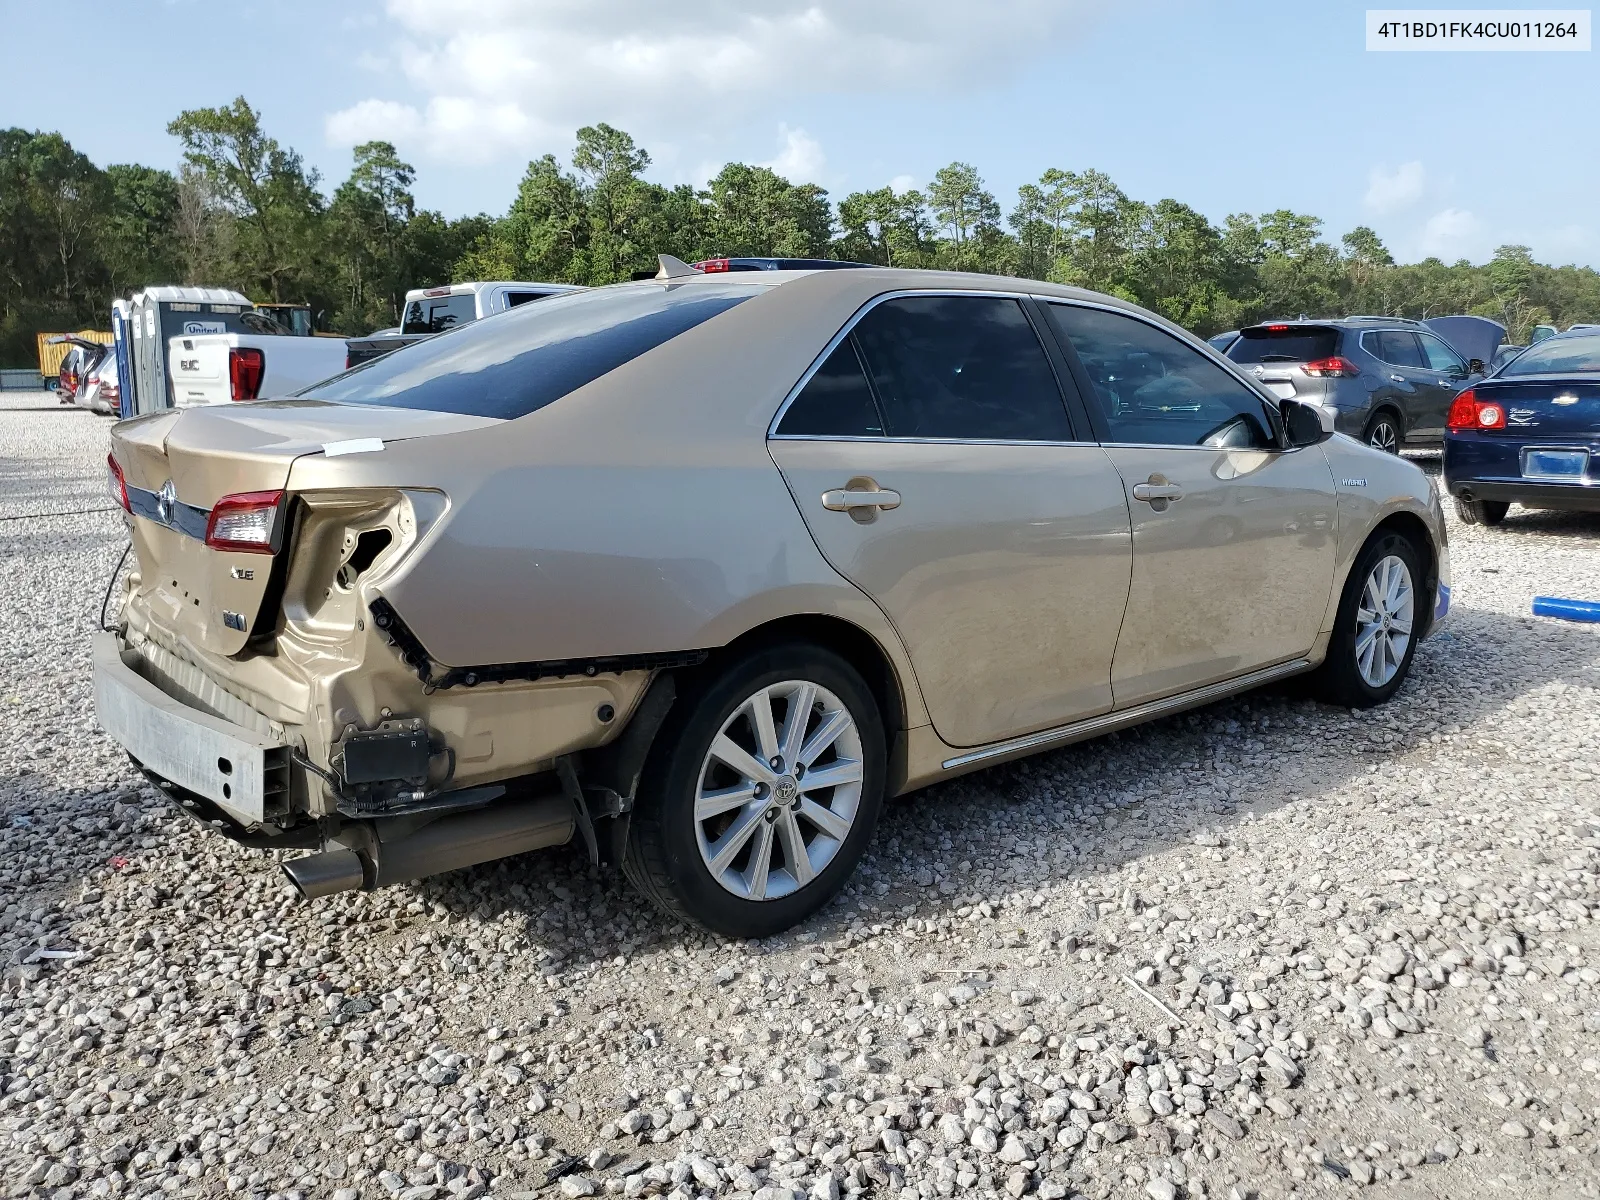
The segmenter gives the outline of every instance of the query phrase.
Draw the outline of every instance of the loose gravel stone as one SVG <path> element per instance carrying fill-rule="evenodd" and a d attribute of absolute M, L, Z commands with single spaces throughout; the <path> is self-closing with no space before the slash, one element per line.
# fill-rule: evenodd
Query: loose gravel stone
<path fill-rule="evenodd" d="M 783 1200 L 1245 1196 L 1359 1185 L 1473 1200 L 1504 1195 L 1600 1196 L 1600 990 L 1598 631 L 1529 617 L 1533 592 L 1600 596 L 1600 517 L 1514 511 L 1497 530 L 1451 526 L 1456 610 L 1393 703 L 1364 713 L 1322 708 L 1291 693 L 1260 693 L 950 783 L 888 806 L 864 864 L 840 899 L 798 930 L 763 943 L 723 941 L 671 924 L 569 847 L 410 885 L 301 903 L 279 875 L 279 854 L 238 848 L 173 813 L 93 724 L 87 638 L 124 539 L 103 492 L 106 422 L 8 394 L 0 411 L 0 596 L 0 1175 L 13 1195 L 455 1198 L 558 1195 Z"/>

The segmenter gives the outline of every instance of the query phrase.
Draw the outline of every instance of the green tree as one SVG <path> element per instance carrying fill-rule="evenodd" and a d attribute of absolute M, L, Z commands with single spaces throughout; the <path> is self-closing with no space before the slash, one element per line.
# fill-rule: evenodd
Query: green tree
<path fill-rule="evenodd" d="M 993 234 L 999 231 L 1000 209 L 993 195 L 983 187 L 983 181 L 974 167 L 963 162 L 954 162 L 936 172 L 928 188 L 927 199 L 934 215 L 947 234 L 942 256 L 946 265 L 958 270 L 983 270 L 985 265 L 983 249 L 996 245 Z"/>
<path fill-rule="evenodd" d="M 100 250 L 108 272 L 112 292 L 118 295 L 153 284 L 173 283 L 182 278 L 183 270 L 178 237 L 179 182 L 171 172 L 136 164 L 113 164 L 105 170 L 110 188 L 110 203 L 99 225 Z"/>
<path fill-rule="evenodd" d="M 579 129 L 571 163 L 579 176 L 589 219 L 589 233 L 583 283 L 602 284 L 629 278 L 631 272 L 647 265 L 655 252 L 638 236 L 651 223 L 651 207 L 660 202 L 660 189 L 651 187 L 639 176 L 652 160 L 628 133 L 604 123 Z"/>
<path fill-rule="evenodd" d="M 725 256 L 826 257 L 832 234 L 832 214 L 825 190 L 812 184 L 794 185 L 766 167 L 729 163 L 710 180 L 704 199 L 707 205 L 707 231 L 714 254 Z"/>
<path fill-rule="evenodd" d="M 319 220 L 324 206 L 316 172 L 305 170 L 301 156 L 262 131 L 258 114 L 241 95 L 231 106 L 184 111 L 167 128 L 182 143 L 185 162 L 197 171 L 210 190 L 210 198 L 238 222 L 236 278 L 249 289 L 264 291 L 274 300 L 284 300 L 291 289 L 304 293 L 317 271 Z"/>

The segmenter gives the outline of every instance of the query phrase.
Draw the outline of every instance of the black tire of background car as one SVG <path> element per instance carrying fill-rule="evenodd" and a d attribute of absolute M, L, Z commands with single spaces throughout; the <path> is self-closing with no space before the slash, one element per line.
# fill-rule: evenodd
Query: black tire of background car
<path fill-rule="evenodd" d="M 625 874 L 635 888 L 669 915 L 730 937 L 763 938 L 792 927 L 825 905 L 843 886 L 870 842 L 884 799 L 886 754 L 883 722 L 872 694 L 857 671 L 832 651 L 804 643 L 765 648 L 719 668 L 715 662 L 681 678 L 679 698 L 652 746 L 641 781 L 623 864 Z M 863 788 L 854 825 L 838 853 L 811 883 L 787 897 L 757 902 L 744 900 L 724 890 L 708 872 L 698 848 L 693 817 L 696 786 L 709 746 L 735 708 L 762 686 L 800 678 L 826 687 L 849 708 L 861 736 L 864 762 Z"/>
<path fill-rule="evenodd" d="M 1312 694 L 1322 702 L 1352 708 L 1368 708 L 1384 703 L 1402 686 L 1409 672 L 1430 609 L 1431 599 L 1426 593 L 1422 558 L 1413 542 L 1402 534 L 1382 529 L 1371 538 L 1355 560 L 1345 584 L 1325 662 L 1308 678 Z M 1379 560 L 1391 554 L 1401 557 L 1410 572 L 1415 594 L 1413 631 L 1402 660 L 1393 678 L 1381 688 L 1373 688 L 1360 674 L 1355 650 L 1358 605 L 1368 577 Z"/>
<path fill-rule="evenodd" d="M 1390 410 L 1385 409 L 1378 412 L 1370 419 L 1363 435 L 1365 444 L 1379 448 L 1387 448 L 1374 440 L 1381 425 L 1387 425 L 1392 433 L 1392 439 L 1383 439 L 1386 443 L 1392 441 L 1393 448 L 1390 452 L 1398 454 L 1403 438 L 1400 419 Z"/>
<path fill-rule="evenodd" d="M 1455 504 L 1457 515 L 1464 524 L 1480 524 L 1486 526 L 1494 526 L 1500 524 L 1505 518 L 1509 509 L 1509 502 L 1500 501 L 1474 500 L 1464 500 L 1457 497 Z"/>

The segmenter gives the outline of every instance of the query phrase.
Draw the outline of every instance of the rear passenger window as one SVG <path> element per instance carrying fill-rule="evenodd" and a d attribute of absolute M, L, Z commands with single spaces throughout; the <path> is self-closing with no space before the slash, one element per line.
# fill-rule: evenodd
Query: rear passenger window
<path fill-rule="evenodd" d="M 1195 349 L 1143 320 L 1104 310 L 1051 303 L 1048 310 L 1059 331 L 1072 344 L 1092 383 L 1113 443 L 1167 446 L 1196 446 L 1217 449 L 1272 448 L 1276 443 L 1265 399 Z"/>
<path fill-rule="evenodd" d="M 1415 335 L 1407 331 L 1385 330 L 1372 335 L 1376 345 L 1374 353 L 1383 361 L 1392 365 L 1419 367 L 1425 366 L 1420 348 Z"/>
<path fill-rule="evenodd" d="M 1010 298 L 953 295 L 900 297 L 876 305 L 855 327 L 854 335 L 873 382 L 890 437 L 990 441 L 1071 441 L 1073 436 L 1055 374 L 1020 302 Z"/>
<path fill-rule="evenodd" d="M 778 435 L 825 437 L 882 437 L 884 429 L 869 383 L 857 357 L 852 338 L 845 338 L 833 351 L 788 408 L 777 429 Z"/>

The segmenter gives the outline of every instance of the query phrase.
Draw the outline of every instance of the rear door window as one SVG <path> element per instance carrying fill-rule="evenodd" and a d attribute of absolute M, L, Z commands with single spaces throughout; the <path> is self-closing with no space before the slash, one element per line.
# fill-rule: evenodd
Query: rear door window
<path fill-rule="evenodd" d="M 566 294 L 454 328 L 438 336 L 408 345 L 298 393 L 305 397 L 340 403 L 420 409 L 510 419 L 533 412 L 762 292 L 762 287 L 706 283 L 690 285 L 633 284 Z"/>
<path fill-rule="evenodd" d="M 867 377 L 859 361 L 853 337 L 847 337 L 837 346 L 787 409 L 776 431 L 779 436 L 836 438 L 884 436 L 884 424 Z"/>
<path fill-rule="evenodd" d="M 474 321 L 476 314 L 475 296 L 469 293 L 439 297 L 423 297 L 408 304 L 402 327 L 402 334 L 431 334 Z"/>
<path fill-rule="evenodd" d="M 514 308 L 533 301 L 542 300 L 553 293 L 529 291 L 507 291 L 506 296 L 506 308 Z"/>
<path fill-rule="evenodd" d="M 1303 363 L 1330 357 L 1336 353 L 1338 331 L 1327 327 L 1287 326 L 1262 326 L 1242 331 L 1225 352 L 1230 360 L 1244 364 Z"/>
<path fill-rule="evenodd" d="M 902 296 L 876 305 L 858 323 L 853 332 L 881 406 L 889 437 L 990 441 L 1070 441 L 1073 437 L 1059 385 L 1045 352 L 1020 302 L 1013 298 L 964 295 Z"/>
<path fill-rule="evenodd" d="M 1385 330 L 1366 335 L 1365 343 L 1380 360 L 1392 365 L 1422 368 L 1426 366 L 1415 334 L 1402 330 Z"/>

